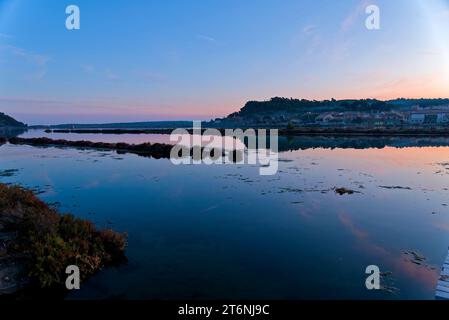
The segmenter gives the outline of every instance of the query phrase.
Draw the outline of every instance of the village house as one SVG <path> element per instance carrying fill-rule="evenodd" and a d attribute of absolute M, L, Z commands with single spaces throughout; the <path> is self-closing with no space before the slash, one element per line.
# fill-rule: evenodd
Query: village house
<path fill-rule="evenodd" d="M 439 124 L 441 125 L 449 123 L 449 110 L 442 109 L 444 110 L 438 109 L 424 109 L 421 111 L 416 111 L 410 112 L 408 117 L 409 121 L 409 124 L 414 125 L 424 125 Z"/>

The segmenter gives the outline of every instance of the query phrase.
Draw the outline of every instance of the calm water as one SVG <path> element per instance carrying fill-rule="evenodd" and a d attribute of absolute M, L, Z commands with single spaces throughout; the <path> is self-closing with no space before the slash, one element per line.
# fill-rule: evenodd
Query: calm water
<path fill-rule="evenodd" d="M 342 298 L 433 299 L 439 268 L 445 259 L 449 242 L 449 147 L 370 148 L 356 149 L 350 147 L 329 149 L 318 148 L 281 152 L 279 170 L 276 176 L 259 176 L 258 166 L 238 165 L 217 166 L 195 165 L 174 166 L 169 160 L 155 160 L 132 155 L 118 155 L 114 152 L 4 145 L 0 147 L 0 170 L 18 169 L 12 176 L 0 175 L 0 182 L 20 184 L 43 192 L 38 196 L 50 203 L 57 203 L 60 209 L 94 221 L 101 227 L 109 227 L 129 233 L 128 265 L 105 270 L 82 285 L 82 290 L 70 295 L 68 299 L 127 298 L 147 299 L 212 298 Z M 388 288 L 394 287 L 399 290 L 370 292 L 365 287 L 365 267 L 377 264 L 383 272 L 393 272 L 381 281 Z M 158 135 L 118 136 L 94 135 L 97 141 L 142 142 L 169 139 Z M 415 250 L 427 258 L 423 265 L 414 264 L 405 252 Z M 351 188 L 359 193 L 341 196 L 332 191 L 336 187 Z M 64 134 L 57 137 L 78 140 L 92 138 Z M 43 133 L 35 131 L 25 134 L 39 136 Z"/>

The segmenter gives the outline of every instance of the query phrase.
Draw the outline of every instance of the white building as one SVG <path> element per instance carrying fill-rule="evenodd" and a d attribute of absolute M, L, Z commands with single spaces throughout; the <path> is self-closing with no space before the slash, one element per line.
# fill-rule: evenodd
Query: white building
<path fill-rule="evenodd" d="M 425 119 L 425 114 L 423 113 L 413 113 L 410 115 L 409 122 L 412 124 L 423 124 Z"/>
<path fill-rule="evenodd" d="M 443 110 L 427 110 L 429 111 L 412 112 L 409 116 L 409 123 L 418 125 L 421 124 L 445 124 L 449 123 L 449 111 Z"/>

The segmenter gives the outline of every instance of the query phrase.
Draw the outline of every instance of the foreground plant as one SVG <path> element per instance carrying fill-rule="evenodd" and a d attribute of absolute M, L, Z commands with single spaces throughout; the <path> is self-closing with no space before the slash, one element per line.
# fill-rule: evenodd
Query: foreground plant
<path fill-rule="evenodd" d="M 8 241 L 4 241 L 3 247 L 7 248 L 0 253 L 0 261 L 13 261 L 20 266 L 29 283 L 34 284 L 41 288 L 60 288 L 64 285 L 66 276 L 65 270 L 68 265 L 75 265 L 79 267 L 82 279 L 85 279 L 107 266 L 125 261 L 126 235 L 109 230 L 97 230 L 94 224 L 88 221 L 77 218 L 70 214 L 62 215 L 39 199 L 30 191 L 17 186 L 7 186 L 0 183 L 0 235 L 9 235 Z"/>

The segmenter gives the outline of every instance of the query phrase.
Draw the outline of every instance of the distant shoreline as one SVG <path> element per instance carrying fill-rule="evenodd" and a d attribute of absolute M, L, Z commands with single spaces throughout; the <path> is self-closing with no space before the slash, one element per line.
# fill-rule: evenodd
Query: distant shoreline
<path fill-rule="evenodd" d="M 317 136 L 399 136 L 449 136 L 449 128 L 381 128 L 367 129 L 345 128 L 296 128 L 292 129 L 266 128 L 257 128 L 256 130 L 263 130 L 278 129 L 279 135 L 286 136 Z M 174 129 L 47 129 L 46 133 L 63 133 L 86 134 L 165 134 L 167 135 L 172 133 Z M 235 128 L 231 128 L 227 129 L 223 128 L 210 128 L 218 130 L 223 133 L 227 130 L 235 130 Z M 193 133 L 193 129 L 184 129 L 191 134 Z M 200 133 L 204 133 L 207 128 L 203 128 Z M 243 130 L 252 129 L 250 128 L 243 128 Z"/>

